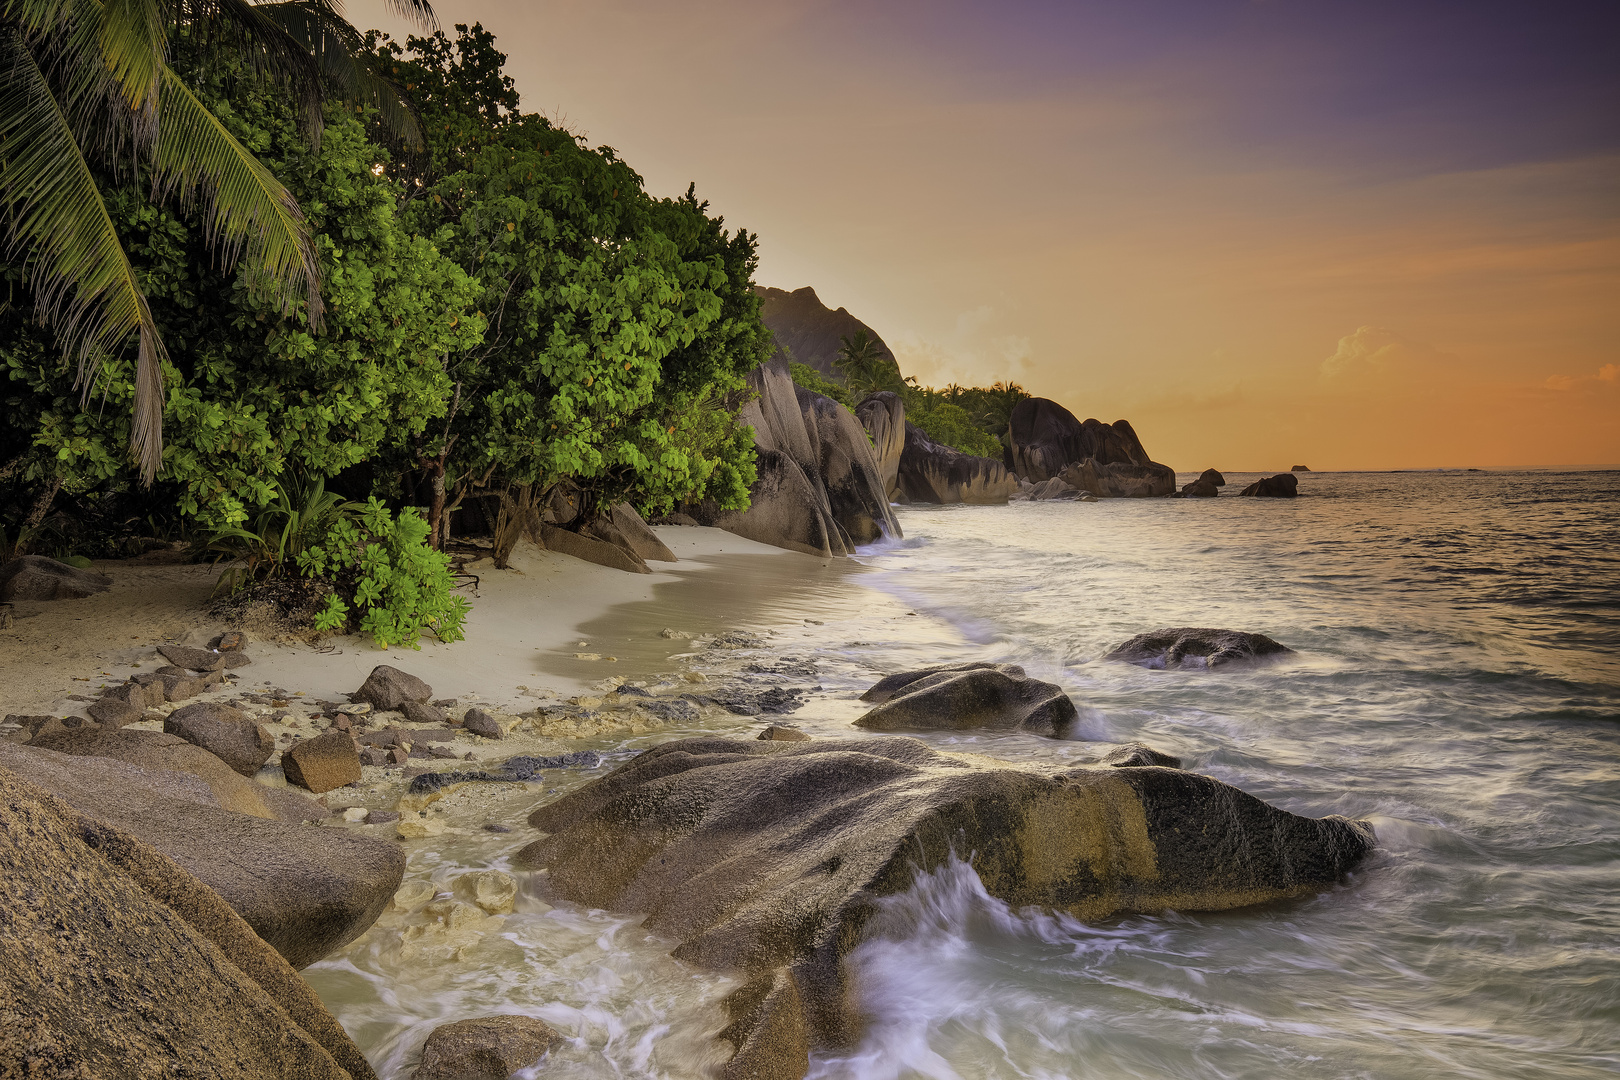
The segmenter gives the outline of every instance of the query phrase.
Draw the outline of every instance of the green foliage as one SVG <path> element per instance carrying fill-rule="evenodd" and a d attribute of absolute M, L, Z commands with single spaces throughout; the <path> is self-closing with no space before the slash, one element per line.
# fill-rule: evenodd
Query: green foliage
<path fill-rule="evenodd" d="M 683 198 L 655 200 L 644 191 L 641 178 L 608 147 L 592 149 L 542 117 L 517 111 L 518 98 L 500 69 L 505 59 L 481 27 L 458 26 L 459 37 L 410 38 L 405 48 L 381 38 L 377 47 L 422 114 L 429 144 L 427 160 L 401 160 L 391 167 L 414 195 L 405 214 L 414 231 L 429 236 L 477 282 L 490 325 L 482 348 L 453 359 L 449 372 L 461 395 L 448 440 L 424 440 L 419 456 L 445 455 L 447 476 L 461 489 L 494 476 L 511 485 L 573 478 L 600 506 L 628 498 L 649 515 L 668 511 L 677 500 L 712 497 L 725 507 L 742 507 L 754 476 L 752 437 L 736 420 L 746 373 L 762 360 L 770 345 L 750 282 L 757 260 L 753 235 L 727 231 L 690 189 Z"/>
<path fill-rule="evenodd" d="M 906 419 L 924 432 L 933 442 L 952 447 L 972 455 L 1000 460 L 1002 447 L 997 439 L 974 426 L 970 414 L 959 406 L 942 401 L 926 411 L 907 411 Z"/>
<path fill-rule="evenodd" d="M 321 543 L 310 547 L 298 556 L 298 564 L 304 575 L 334 581 L 339 586 L 315 621 L 317 630 L 337 630 L 358 615 L 358 630 L 371 634 L 380 647 L 403 645 L 418 649 L 421 633 L 430 632 L 442 642 L 462 641 L 464 619 L 470 607 L 464 598 L 454 595 L 448 555 L 427 546 L 428 524 L 413 507 L 404 509 L 395 517 L 375 496 L 355 514 L 336 519 Z"/>
<path fill-rule="evenodd" d="M 796 385 L 835 400 L 852 411 L 858 402 L 846 388 L 826 379 L 815 369 L 810 366 L 790 361 L 789 368 L 791 379 Z"/>
<path fill-rule="evenodd" d="M 486 323 L 476 310 L 477 284 L 423 236 L 409 232 L 396 213 L 397 185 L 372 172 L 384 153 L 368 140 L 359 121 L 333 114 L 318 152 L 307 147 L 290 105 L 234 82 L 231 69 L 199 66 L 190 79 L 221 121 L 279 174 L 300 199 L 312 224 L 327 300 L 326 332 L 313 334 L 303 318 L 287 316 L 247 287 L 243 274 L 222 273 L 208 253 L 206 219 L 153 205 L 140 179 L 103 189 L 170 352 L 164 365 L 166 445 L 158 494 L 211 530 L 241 525 L 275 497 L 275 480 L 288 470 L 324 477 L 404 446 L 444 413 L 452 390 L 443 360 L 481 342 Z M 71 370 L 18 306 L 0 309 L 0 394 L 15 425 L 0 434 L 0 459 L 17 462 L 19 479 L 35 485 L 61 474 L 67 492 L 128 485 L 133 478 L 124 457 L 137 372 L 128 357 L 104 363 L 93 409 L 83 408 Z"/>
<path fill-rule="evenodd" d="M 236 75 L 299 105 L 304 130 L 318 136 L 323 95 L 378 105 L 399 130 L 421 135 L 390 84 L 376 72 L 357 32 L 328 4 L 165 4 L 153 0 L 87 3 L 46 0 L 0 4 L 0 224 L 11 255 L 21 253 L 38 319 L 54 329 L 63 358 L 93 377 L 103 358 L 137 339 L 127 443 L 148 485 L 162 468 L 165 338 L 111 206 L 99 170 L 126 171 L 142 166 L 150 198 L 179 191 L 187 202 L 200 192 L 206 196 L 204 243 L 227 266 L 245 254 L 247 281 L 261 300 L 288 316 L 305 303 L 310 325 L 319 324 L 319 271 L 308 225 L 293 196 L 194 90 L 170 58 L 197 41 L 220 58 L 234 57 Z M 430 25 L 431 9 L 423 2 L 405 0 L 397 10 Z"/>
<path fill-rule="evenodd" d="M 206 542 L 206 550 L 231 563 L 220 578 L 215 591 L 228 587 L 233 591 L 273 577 L 299 576 L 305 554 L 326 536 L 341 521 L 352 518 L 360 506 L 346 501 L 338 494 L 326 490 L 324 479 L 290 488 L 280 481 L 275 484 L 276 499 L 255 518 L 252 530 L 230 525 L 217 530 Z"/>
<path fill-rule="evenodd" d="M 962 387 L 953 383 L 943 390 L 908 384 L 902 395 L 905 401 L 907 421 L 916 425 L 934 441 L 974 455 L 1000 460 L 1010 422 L 1011 410 L 1029 394 L 1016 383 L 997 382 L 990 387 Z"/>

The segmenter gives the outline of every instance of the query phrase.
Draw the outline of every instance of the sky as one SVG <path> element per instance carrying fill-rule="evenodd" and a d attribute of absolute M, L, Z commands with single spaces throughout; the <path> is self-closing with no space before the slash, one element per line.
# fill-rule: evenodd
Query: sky
<path fill-rule="evenodd" d="M 658 197 L 696 189 L 729 224 L 759 235 L 760 285 L 814 288 L 827 306 L 848 308 L 891 344 L 905 372 L 933 385 L 1013 380 L 1085 418 L 1130 419 L 1153 458 L 1182 470 L 1528 467 L 1620 463 L 1620 2 L 1341 0 L 1186 0 L 927 2 L 561 0 L 533 3 L 438 0 L 441 24 L 480 22 L 496 36 L 527 111 L 540 112 L 622 155 Z M 351 22 L 403 33 L 377 0 L 349 4 Z"/>

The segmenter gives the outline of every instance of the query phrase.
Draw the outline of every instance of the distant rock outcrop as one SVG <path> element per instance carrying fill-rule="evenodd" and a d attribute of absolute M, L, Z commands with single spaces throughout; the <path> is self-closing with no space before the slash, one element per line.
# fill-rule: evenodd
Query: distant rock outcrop
<path fill-rule="evenodd" d="M 781 358 L 784 346 L 794 361 L 812 367 L 826 378 L 841 385 L 846 379 L 833 362 L 839 356 L 840 340 L 864 331 L 874 342 L 880 355 L 894 368 L 894 382 L 900 382 L 899 370 L 892 351 L 873 330 L 845 309 L 829 310 L 818 298 L 813 288 L 805 287 L 791 292 L 774 288 L 756 286 L 755 293 L 761 297 L 761 319 L 772 332 L 777 346 L 773 359 Z"/>
<path fill-rule="evenodd" d="M 899 464 L 897 501 L 942 504 L 960 503 L 997 505 L 1004 504 L 1019 491 L 1018 484 L 1001 462 L 968 454 L 930 440 L 924 431 L 906 422 L 903 449 Z"/>
<path fill-rule="evenodd" d="M 1240 492 L 1240 496 L 1271 497 L 1291 498 L 1298 496 L 1298 479 L 1290 472 L 1260 479 Z"/>
<path fill-rule="evenodd" d="M 1312 471 L 1307 465 L 1297 464 L 1292 466 L 1290 471 L 1295 473 L 1302 472 L 1308 472 Z"/>
<path fill-rule="evenodd" d="M 1066 408 L 1047 398 L 1028 398 L 1018 403 L 1011 412 L 1006 465 L 1021 478 L 1036 483 L 1059 475 L 1073 486 L 1100 497 L 1147 497 L 1169 495 L 1175 490 L 1174 470 L 1152 461 L 1129 423 L 1122 419 L 1108 426 L 1092 418 L 1080 423 Z"/>
<path fill-rule="evenodd" d="M 708 500 L 683 506 L 683 511 L 701 524 L 716 526 L 756 541 L 825 557 L 848 555 L 856 545 L 902 534 L 891 510 L 881 467 L 861 423 L 838 403 L 792 384 L 785 360 L 775 359 L 752 372 L 748 381 L 759 397 L 744 406 L 740 418 L 753 427 L 758 454 L 756 479 L 747 511 L 724 511 Z"/>

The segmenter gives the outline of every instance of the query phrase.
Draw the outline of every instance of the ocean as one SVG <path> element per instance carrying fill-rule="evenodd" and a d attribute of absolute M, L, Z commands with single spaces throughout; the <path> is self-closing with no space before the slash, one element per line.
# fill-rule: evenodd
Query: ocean
<path fill-rule="evenodd" d="M 815 688 L 791 720 L 813 735 L 852 735 L 858 694 L 884 673 L 959 660 L 1010 662 L 1065 688 L 1082 713 L 1077 740 L 1018 734 L 924 733 L 930 744 L 1019 761 L 1074 762 L 1138 741 L 1298 815 L 1340 814 L 1372 821 L 1381 847 L 1344 884 L 1304 900 L 1238 910 L 1081 922 L 1062 914 L 1008 909 L 956 863 L 887 902 L 884 928 L 847 961 L 869 1028 L 858 1048 L 811 1062 L 815 1078 L 1609 1077 L 1620 1069 L 1620 471 L 1305 474 L 1299 499 L 1117 500 L 899 509 L 905 537 L 833 563 L 740 557 L 659 588 L 658 599 L 581 633 L 647 643 L 660 624 L 755 633 L 743 648 L 656 658 L 758 683 L 749 666 L 807 673 L 784 684 Z M 571 1038 L 538 1071 L 546 1077 L 703 1077 L 726 1055 L 711 1038 L 726 1021 L 718 1003 L 736 982 L 680 963 L 629 914 L 583 910 L 549 900 L 535 881 L 512 916 L 460 948 L 418 947 L 386 925 L 305 973 L 386 1078 L 405 1077 L 426 1033 L 441 1022 L 500 1011 L 537 1014 Z M 1280 661 L 1241 669 L 1147 670 L 1101 658 L 1131 635 L 1174 625 L 1263 632 L 1297 651 Z M 501 806 L 513 829 L 412 855 L 410 877 L 441 884 L 467 868 L 503 867 L 527 840 L 526 810 L 590 778 L 558 775 L 557 786 Z M 751 737 L 760 720 L 719 715 L 690 730 Z M 610 765 L 666 735 L 600 743 Z M 1228 473 L 1230 494 L 1255 477 Z"/>

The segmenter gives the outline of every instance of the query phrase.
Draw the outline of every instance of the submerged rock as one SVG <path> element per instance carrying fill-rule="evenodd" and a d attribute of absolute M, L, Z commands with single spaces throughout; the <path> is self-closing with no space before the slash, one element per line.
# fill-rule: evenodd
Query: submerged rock
<path fill-rule="evenodd" d="M 1078 719 L 1077 709 L 1058 685 L 1028 678 L 1021 666 L 1006 664 L 970 663 L 932 667 L 886 677 L 862 695 L 862 700 L 878 703 L 854 722 L 856 726 L 879 731 L 990 729 L 1018 729 L 1065 739 Z"/>
<path fill-rule="evenodd" d="M 1226 664 L 1291 653 L 1293 650 L 1262 634 L 1208 628 L 1166 628 L 1136 636 L 1105 655 L 1104 660 L 1118 660 L 1153 669 L 1189 667 L 1215 667 Z"/>
<path fill-rule="evenodd" d="M 544 769 L 574 768 L 591 769 L 600 766 L 603 757 L 595 751 L 576 751 L 569 754 L 545 757 L 524 755 L 510 758 L 495 771 L 479 770 L 467 770 L 423 773 L 412 778 L 408 790 L 409 794 L 418 795 L 436 792 L 468 782 L 535 782 L 540 780 Z"/>
<path fill-rule="evenodd" d="M 513 1073 L 531 1066 L 550 1050 L 566 1041 L 563 1036 L 536 1018 L 518 1015 L 504 1015 L 465 1020 L 435 1028 L 424 1046 L 421 1063 L 412 1075 L 414 1080 L 505 1080 Z"/>
<path fill-rule="evenodd" d="M 24 555 L 0 565 L 0 604 L 21 601 L 46 601 L 83 598 L 109 589 L 112 581 L 103 575 L 75 567 L 42 556 Z"/>
<path fill-rule="evenodd" d="M 319 1080 L 376 1080 L 365 1058 L 305 981 L 209 887 L 129 832 L 89 816 L 0 767 L 0 922 L 0 1040 L 6 1076 L 69 1077 L 146 1075 Z"/>
<path fill-rule="evenodd" d="M 1240 496 L 1259 497 L 1275 497 L 1290 498 L 1298 496 L 1298 479 L 1291 472 L 1263 478 L 1248 486 L 1240 492 Z"/>
<path fill-rule="evenodd" d="M 1308 894 L 1340 881 L 1376 844 L 1370 826 L 1337 817 L 1310 819 L 1289 814 L 1209 777 L 1156 767 L 1040 769 L 936 752 L 914 738 L 871 738 L 787 743 L 700 738 L 668 742 L 530 814 L 529 823 L 547 835 L 521 850 L 520 865 L 547 869 L 546 886 L 565 899 L 594 907 L 646 914 L 645 928 L 678 941 L 674 956 L 703 967 L 739 972 L 752 979 L 727 1002 L 733 1022 L 723 1034 L 738 1050 L 724 1076 L 802 1076 L 807 1047 L 847 1048 L 861 1029 L 843 967 L 844 957 L 860 942 L 881 897 L 906 891 L 919 876 L 955 858 L 966 859 L 989 893 L 1016 907 L 1034 905 L 1092 920 L 1124 914 L 1225 909 Z"/>

